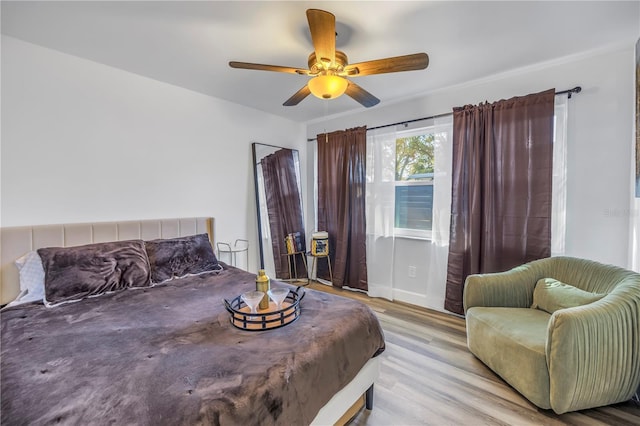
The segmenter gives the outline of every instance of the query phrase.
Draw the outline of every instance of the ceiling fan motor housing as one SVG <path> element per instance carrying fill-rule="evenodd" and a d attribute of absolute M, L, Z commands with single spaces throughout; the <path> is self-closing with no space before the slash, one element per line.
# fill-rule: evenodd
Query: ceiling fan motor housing
<path fill-rule="evenodd" d="M 332 63 L 325 59 L 317 60 L 315 52 L 313 52 L 309 55 L 308 62 L 308 66 L 310 71 L 309 75 L 318 75 L 324 72 L 328 74 L 327 71 L 331 71 L 335 75 L 341 75 L 344 71 L 344 67 L 348 64 L 348 60 L 347 55 L 343 52 L 336 50 L 335 53 L 335 61 Z"/>

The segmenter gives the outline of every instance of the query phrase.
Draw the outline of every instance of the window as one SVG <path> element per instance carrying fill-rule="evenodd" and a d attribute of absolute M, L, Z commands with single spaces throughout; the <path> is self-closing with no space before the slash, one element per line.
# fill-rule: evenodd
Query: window
<path fill-rule="evenodd" d="M 448 236 L 451 189 L 451 151 L 452 115 L 433 119 L 419 127 L 396 129 L 381 128 L 367 134 L 367 175 L 366 196 L 367 214 L 366 221 L 368 234 L 373 242 L 379 238 L 396 237 L 432 240 L 441 245 Z"/>
<path fill-rule="evenodd" d="M 399 133 L 395 147 L 395 218 L 394 222 L 395 234 L 402 236 L 430 238 L 432 229 L 433 207 L 433 186 L 435 155 L 434 143 L 436 139 L 435 133 L 428 131 L 434 128 L 424 128 L 410 133 Z"/>

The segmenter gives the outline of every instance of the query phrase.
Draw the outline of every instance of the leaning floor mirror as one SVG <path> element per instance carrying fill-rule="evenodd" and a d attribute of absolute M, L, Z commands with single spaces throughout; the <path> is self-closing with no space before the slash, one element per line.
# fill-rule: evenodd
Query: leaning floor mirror
<path fill-rule="evenodd" d="M 255 177 L 255 183 L 259 248 L 260 252 L 260 266 L 270 277 L 282 280 L 294 281 L 307 279 L 306 248 L 300 174 L 299 154 L 297 150 L 253 142 L 252 146 Z"/>

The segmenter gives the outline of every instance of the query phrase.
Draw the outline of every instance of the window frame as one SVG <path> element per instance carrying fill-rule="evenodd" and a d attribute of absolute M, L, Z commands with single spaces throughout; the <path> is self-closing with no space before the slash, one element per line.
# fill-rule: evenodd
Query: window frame
<path fill-rule="evenodd" d="M 432 230 L 424 230 L 412 228 L 405 228 L 395 227 L 395 216 L 394 219 L 394 237 L 425 240 L 431 240 L 433 235 Z M 433 124 L 427 126 L 401 131 L 397 131 L 396 136 L 396 140 L 417 136 L 435 134 L 437 133 L 438 125 Z M 428 180 L 427 184 L 433 186 L 434 182 L 433 178 L 429 179 L 421 180 L 394 180 L 394 211 L 397 211 L 396 207 L 395 190 L 398 186 L 403 186 L 424 185 Z M 433 203 L 432 206 L 431 220 L 433 225 Z"/>

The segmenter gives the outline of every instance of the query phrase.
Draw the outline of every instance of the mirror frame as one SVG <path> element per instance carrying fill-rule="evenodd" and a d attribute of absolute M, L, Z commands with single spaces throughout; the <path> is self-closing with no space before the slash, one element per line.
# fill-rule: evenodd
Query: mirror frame
<path fill-rule="evenodd" d="M 265 248 L 263 242 L 263 226 L 269 226 L 269 224 L 264 224 L 262 219 L 261 210 L 261 200 L 260 193 L 261 189 L 259 183 L 259 167 L 260 161 L 266 154 L 258 158 L 258 146 L 272 148 L 272 153 L 284 149 L 293 151 L 296 161 L 296 167 L 298 190 L 300 197 L 300 208 L 302 216 L 302 223 L 305 224 L 302 190 L 301 172 L 299 152 L 297 149 L 284 147 L 256 142 L 252 142 L 252 154 L 254 173 L 254 182 L 256 206 L 257 223 L 259 258 L 259 269 L 265 269 Z M 275 276 L 272 278 L 280 278 Z"/>

